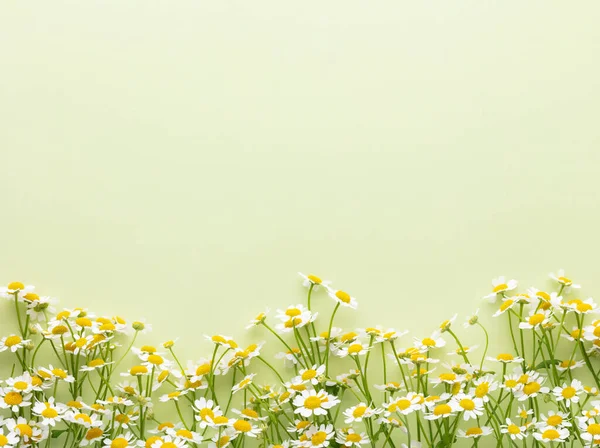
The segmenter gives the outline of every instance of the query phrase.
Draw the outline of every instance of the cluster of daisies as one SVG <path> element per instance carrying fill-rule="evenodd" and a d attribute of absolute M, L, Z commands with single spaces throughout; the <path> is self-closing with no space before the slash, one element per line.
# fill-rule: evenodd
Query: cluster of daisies
<path fill-rule="evenodd" d="M 333 325 L 339 310 L 358 308 L 356 298 L 314 275 L 300 275 L 307 290 L 307 303 L 258 314 L 246 327 L 269 335 L 281 349 L 271 361 L 263 353 L 264 342 L 241 346 L 231 337 L 219 334 L 206 337 L 212 348 L 209 357 L 183 363 L 175 354 L 175 341 L 166 341 L 157 346 L 137 344 L 139 336 L 152 330 L 146 321 L 127 322 L 120 316 L 97 316 L 83 308 L 56 310 L 56 301 L 17 281 L 0 289 L 15 316 L 15 331 L 0 338 L 0 367 L 10 376 L 0 382 L 0 447 L 38 447 L 61 446 L 175 448 L 185 447 L 242 448 L 247 442 L 270 448 L 373 447 L 445 447 L 464 439 L 465 443 L 520 447 L 544 444 L 600 445 L 600 383 L 596 358 L 600 352 L 600 320 L 594 319 L 598 307 L 591 298 L 577 299 L 578 286 L 561 271 L 552 275 L 551 291 L 532 288 L 517 293 L 518 282 L 500 277 L 492 281 L 492 291 L 483 298 L 498 305 L 492 317 L 506 322 L 508 351 L 488 355 L 488 334 L 477 313 L 468 317 L 462 326 L 480 331 L 484 346 L 464 345 L 455 330 L 457 315 L 441 323 L 431 334 L 409 338 L 406 332 L 378 326 L 346 331 Z M 329 295 L 332 311 L 324 320 L 312 307 L 318 296 L 320 309 L 326 308 Z"/>

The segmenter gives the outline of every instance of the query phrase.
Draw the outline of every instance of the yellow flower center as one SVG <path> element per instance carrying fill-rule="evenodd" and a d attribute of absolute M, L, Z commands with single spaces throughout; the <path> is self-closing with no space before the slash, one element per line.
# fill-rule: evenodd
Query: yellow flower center
<path fill-rule="evenodd" d="M 439 379 L 443 381 L 455 381 L 456 379 L 456 374 L 448 372 L 447 373 L 443 373 L 439 375 Z"/>
<path fill-rule="evenodd" d="M 465 434 L 469 436 L 481 435 L 483 432 L 481 428 L 477 427 L 472 427 L 467 430 Z"/>
<path fill-rule="evenodd" d="M 91 327 L 92 325 L 92 321 L 88 318 L 84 317 L 80 317 L 75 320 L 76 324 L 82 327 Z"/>
<path fill-rule="evenodd" d="M 320 397 L 316 396 L 310 396 L 305 399 L 304 403 L 304 407 L 312 410 L 320 407 L 322 403 L 322 401 Z"/>
<path fill-rule="evenodd" d="M 128 447 L 128 443 L 126 439 L 122 437 L 120 437 L 113 440 L 110 446 L 112 448 L 126 448 Z"/>
<path fill-rule="evenodd" d="M 88 364 L 89 367 L 98 367 L 104 365 L 105 363 L 103 359 L 97 358 L 98 359 L 91 360 Z"/>
<path fill-rule="evenodd" d="M 353 332 L 348 332 L 341 336 L 341 338 L 340 338 L 342 342 L 347 342 L 354 339 L 358 336 L 357 333 Z"/>
<path fill-rule="evenodd" d="M 206 364 L 199 365 L 196 370 L 196 376 L 201 376 L 210 373 L 211 366 L 210 363 L 204 363 Z"/>
<path fill-rule="evenodd" d="M 21 290 L 25 288 L 24 284 L 20 282 L 12 282 L 8 284 L 8 289 L 13 290 Z"/>
<path fill-rule="evenodd" d="M 349 442 L 355 443 L 359 443 L 362 439 L 361 435 L 356 433 L 348 433 L 346 436 L 346 441 Z"/>
<path fill-rule="evenodd" d="M 512 425 L 508 425 L 507 430 L 509 433 L 514 435 L 522 433 L 521 432 L 521 428 L 514 424 L 510 424 Z"/>
<path fill-rule="evenodd" d="M 16 381 L 13 385 L 14 388 L 18 390 L 26 390 L 28 387 L 28 383 L 27 383 L 24 381 Z"/>
<path fill-rule="evenodd" d="M 466 399 L 462 399 L 459 401 L 459 405 L 465 410 L 470 411 L 474 409 L 475 409 L 475 404 L 473 400 L 465 398 Z"/>
<path fill-rule="evenodd" d="M 286 310 L 285 314 L 290 317 L 295 317 L 301 315 L 301 311 L 297 308 L 290 308 Z"/>
<path fill-rule="evenodd" d="M 422 341 L 422 343 L 424 346 L 431 347 L 436 345 L 436 341 L 431 338 L 424 338 Z"/>
<path fill-rule="evenodd" d="M 542 438 L 545 439 L 554 440 L 559 438 L 560 436 L 559 432 L 554 429 L 546 429 L 542 434 Z"/>
<path fill-rule="evenodd" d="M 252 426 L 248 421 L 239 419 L 241 420 L 236 420 L 233 425 L 233 428 L 238 431 L 243 432 L 247 432 L 251 431 L 252 427 Z"/>
<path fill-rule="evenodd" d="M 317 374 L 316 370 L 312 369 L 307 369 L 309 370 L 304 371 L 301 376 L 302 380 L 310 380 L 316 377 Z"/>
<path fill-rule="evenodd" d="M 176 432 L 176 436 L 188 439 L 193 439 L 193 435 L 191 431 L 184 429 L 180 429 Z"/>
<path fill-rule="evenodd" d="M 225 424 L 229 421 L 227 417 L 223 416 L 217 416 L 212 419 L 215 424 Z"/>
<path fill-rule="evenodd" d="M 17 433 L 22 436 L 27 436 L 25 437 L 31 438 L 33 434 L 33 430 L 32 427 L 27 424 L 23 423 L 19 424 L 17 424 L 15 428 Z"/>
<path fill-rule="evenodd" d="M 88 415 L 80 413 L 81 414 L 76 414 L 74 417 L 75 420 L 78 420 L 88 424 L 91 423 L 91 419 Z"/>
<path fill-rule="evenodd" d="M 246 416 L 250 418 L 254 418 L 255 419 L 259 417 L 258 413 L 256 411 L 247 408 L 242 410 L 241 414 Z"/>
<path fill-rule="evenodd" d="M 582 331 L 578 329 L 574 329 L 571 333 L 571 337 L 574 339 L 581 339 L 582 335 L 583 337 L 583 333 Z"/>
<path fill-rule="evenodd" d="M 343 291 L 339 290 L 337 292 L 336 290 L 335 296 L 341 301 L 347 304 L 351 302 L 351 298 L 349 294 Z"/>
<path fill-rule="evenodd" d="M 411 401 L 407 399 L 400 399 L 396 401 L 395 406 L 396 406 L 401 409 L 399 410 L 404 410 L 408 409 L 411 405 Z M 393 412 L 396 410 L 394 409 L 395 410 L 391 412 Z"/>
<path fill-rule="evenodd" d="M 214 417 L 214 413 L 211 408 L 201 408 L 203 409 L 199 410 L 199 415 L 201 418 L 201 419 L 206 421 L 209 416 L 212 420 Z"/>
<path fill-rule="evenodd" d="M 514 302 L 512 299 L 506 299 L 508 300 L 504 301 L 500 307 L 500 311 L 505 311 L 509 308 L 511 307 Z"/>
<path fill-rule="evenodd" d="M 481 398 L 487 395 L 487 394 L 489 390 L 489 384 L 490 383 L 484 382 L 480 384 L 475 388 L 475 395 L 477 398 Z"/>
<path fill-rule="evenodd" d="M 148 373 L 148 369 L 144 366 L 139 365 L 137 366 L 133 366 L 130 370 L 130 375 L 134 376 L 135 375 L 147 374 Z"/>
<path fill-rule="evenodd" d="M 524 386 L 523 390 L 526 395 L 531 395 L 538 392 L 540 390 L 541 386 L 538 382 L 533 381 L 533 382 L 528 383 Z"/>
<path fill-rule="evenodd" d="M 56 418 L 58 415 L 58 413 L 55 409 L 51 408 L 45 408 L 41 413 L 42 416 L 46 418 L 51 418 L 49 419 Z"/>
<path fill-rule="evenodd" d="M 363 350 L 363 348 L 361 344 L 355 343 L 357 344 L 353 344 L 348 347 L 348 353 L 352 355 L 358 354 L 359 352 Z"/>
<path fill-rule="evenodd" d="M 497 285 L 493 288 L 493 292 L 498 293 L 504 291 L 508 289 L 508 285 L 504 283 L 502 283 Z"/>
<path fill-rule="evenodd" d="M 164 361 L 164 360 L 161 356 L 152 354 L 154 355 L 148 355 L 148 362 L 154 365 L 161 365 Z"/>
<path fill-rule="evenodd" d="M 51 370 L 53 375 L 62 379 L 63 379 L 67 378 L 67 374 L 64 370 L 57 368 Z"/>
<path fill-rule="evenodd" d="M 558 281 L 566 286 L 570 286 L 572 284 L 572 280 L 569 278 L 563 276 L 559 276 L 561 277 L 558 277 Z"/>
<path fill-rule="evenodd" d="M 576 307 L 579 312 L 584 313 L 591 311 L 593 309 L 592 305 L 591 305 L 587 303 L 581 303 L 576 305 Z"/>
<path fill-rule="evenodd" d="M 576 389 L 570 386 L 568 386 L 562 390 L 561 394 L 565 399 L 569 399 L 575 396 L 576 394 Z"/>
<path fill-rule="evenodd" d="M 540 313 L 538 313 L 531 316 L 530 316 L 528 321 L 530 325 L 534 326 L 538 325 L 544 321 L 545 319 L 545 315 Z"/>
<path fill-rule="evenodd" d="M 500 354 L 499 354 L 496 359 L 500 361 L 502 361 L 506 362 L 514 360 L 514 358 L 512 354 L 504 353 Z"/>
<path fill-rule="evenodd" d="M 451 414 L 452 410 L 450 406 L 446 404 L 440 404 L 435 407 L 433 413 L 436 416 Z"/>
<path fill-rule="evenodd" d="M 320 284 L 322 283 L 322 279 L 315 275 L 311 274 L 307 275 L 307 277 L 309 280 L 315 284 Z"/>
<path fill-rule="evenodd" d="M 587 433 L 594 435 L 600 435 L 600 424 L 596 423 L 591 423 L 587 428 Z"/>
<path fill-rule="evenodd" d="M 561 425 L 563 421 L 563 419 L 560 415 L 556 415 L 556 414 L 548 417 L 547 421 L 548 425 L 552 426 L 556 426 L 554 427 Z"/>
<path fill-rule="evenodd" d="M 39 300 L 39 295 L 35 293 L 29 292 L 31 293 L 28 293 L 23 296 L 24 298 L 25 299 L 31 302 L 33 302 Z"/>
<path fill-rule="evenodd" d="M 178 448 L 176 444 L 173 442 L 165 442 L 161 444 L 161 448 Z"/>
<path fill-rule="evenodd" d="M 151 447 L 154 443 L 158 441 L 162 441 L 162 438 L 158 436 L 152 436 L 147 439 L 146 440 L 145 444 L 145 448 L 151 448 Z M 163 446 L 164 446 L 164 444 L 160 445 Z"/>
<path fill-rule="evenodd" d="M 12 347 L 18 344 L 22 341 L 21 337 L 16 335 L 11 335 L 13 336 L 8 336 L 5 341 L 5 346 L 10 347 Z"/>
<path fill-rule="evenodd" d="M 69 331 L 67 327 L 63 325 L 58 325 L 54 327 L 51 332 L 55 335 L 61 335 L 66 333 Z"/>
<path fill-rule="evenodd" d="M 216 443 L 217 448 L 221 448 L 225 446 L 229 443 L 230 439 L 230 437 L 226 435 L 221 436 Z"/>
<path fill-rule="evenodd" d="M 352 414 L 354 418 L 358 418 L 362 417 L 365 413 L 367 409 L 367 407 L 365 406 L 357 406 L 352 413 Z"/>
<path fill-rule="evenodd" d="M 10 406 L 18 405 L 22 403 L 23 399 L 22 395 L 18 392 L 17 392 L 12 391 L 5 394 L 4 399 L 5 403 Z"/>
<path fill-rule="evenodd" d="M 316 433 L 312 435 L 311 440 L 312 445 L 315 446 L 320 445 L 326 441 L 327 437 L 327 433 L 323 431 L 317 431 Z"/>

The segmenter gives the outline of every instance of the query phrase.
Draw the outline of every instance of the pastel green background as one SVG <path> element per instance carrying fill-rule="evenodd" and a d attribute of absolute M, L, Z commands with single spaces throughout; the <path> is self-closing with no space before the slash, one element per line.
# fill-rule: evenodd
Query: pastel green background
<path fill-rule="evenodd" d="M 200 335 L 220 332 L 241 338 L 246 321 L 264 307 L 282 307 L 303 298 L 297 270 L 319 274 L 359 298 L 361 313 L 341 312 L 343 323 L 359 327 L 378 323 L 424 334 L 456 311 L 463 316 L 479 307 L 493 277 L 504 274 L 530 284 L 547 286 L 547 272 L 563 267 L 584 286 L 585 296 L 598 290 L 600 125 L 600 2 L 395 2 L 90 1 L 6 2 L 0 6 L 0 152 L 2 221 L 0 252 L 0 280 L 36 283 L 40 292 L 58 297 L 64 305 L 89 307 L 99 313 L 147 318 L 155 326 L 154 340 L 180 337 L 183 356 L 195 358 L 208 350 Z M 502 329 L 494 327 L 492 335 L 496 341 Z"/>

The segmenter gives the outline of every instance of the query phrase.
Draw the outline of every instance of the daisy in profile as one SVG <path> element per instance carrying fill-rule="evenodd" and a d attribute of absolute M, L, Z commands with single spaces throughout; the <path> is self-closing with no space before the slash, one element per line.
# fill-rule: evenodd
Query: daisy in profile
<path fill-rule="evenodd" d="M 519 363 L 523 362 L 523 358 L 516 356 L 518 357 L 516 357 L 510 353 L 501 353 L 494 357 L 486 357 L 486 360 L 494 362 L 498 362 L 504 364 L 517 363 Z"/>
<path fill-rule="evenodd" d="M 515 396 L 519 401 L 523 401 L 528 399 L 537 397 L 540 394 L 545 394 L 549 393 L 550 389 L 541 385 L 545 382 L 546 378 L 538 376 L 534 377 L 531 377 L 528 382 L 525 383 L 522 388 L 518 390 L 515 394 Z"/>
<path fill-rule="evenodd" d="M 0 446 L 4 448 L 14 448 L 18 446 L 19 440 L 19 436 L 13 432 L 9 431 L 5 432 L 4 428 L 0 426 Z"/>
<path fill-rule="evenodd" d="M 537 329 L 542 326 L 548 323 L 551 315 L 550 311 L 532 310 L 527 318 L 523 321 L 519 323 L 519 329 Z"/>
<path fill-rule="evenodd" d="M 318 365 L 313 365 L 311 368 L 301 369 L 299 373 L 299 377 L 302 382 L 309 383 L 315 385 L 319 383 L 319 377 L 325 373 L 325 365 L 316 366 Z"/>
<path fill-rule="evenodd" d="M 193 408 L 196 412 L 195 418 L 198 423 L 198 426 L 202 429 L 206 428 L 206 426 L 210 424 L 210 419 L 215 419 L 216 415 L 217 416 L 223 415 L 219 408 L 214 402 L 213 400 L 208 400 L 202 397 L 196 400 L 195 400 Z"/>
<path fill-rule="evenodd" d="M 38 402 L 33 406 L 32 411 L 34 414 L 39 416 L 42 420 L 41 424 L 47 426 L 55 426 L 57 422 L 60 422 L 64 413 L 66 412 L 67 408 L 63 404 L 55 403 L 55 397 L 50 397 L 47 402 Z"/>
<path fill-rule="evenodd" d="M 518 284 L 517 280 L 506 280 L 504 276 L 501 276 L 492 280 L 492 289 L 491 293 L 482 298 L 487 299 L 491 303 L 495 303 L 498 297 L 504 295 L 507 291 L 511 291 L 517 288 Z"/>
<path fill-rule="evenodd" d="M 489 435 L 493 432 L 492 428 L 485 426 L 481 427 L 477 426 L 469 428 L 465 431 L 460 429 L 458 431 L 458 437 L 465 438 L 471 438 L 473 439 Z"/>
<path fill-rule="evenodd" d="M 581 288 L 581 285 L 573 283 L 571 279 L 565 275 L 565 271 L 561 268 L 555 273 L 549 273 L 549 277 L 558 283 L 564 292 L 568 293 L 572 289 L 577 289 Z"/>
<path fill-rule="evenodd" d="M 335 350 L 335 355 L 343 358 L 347 356 L 361 356 L 366 354 L 370 350 L 369 345 L 358 341 L 355 341 L 347 345 L 337 346 Z"/>
<path fill-rule="evenodd" d="M 151 448 L 183 448 L 188 446 L 185 438 L 174 437 L 170 435 L 163 437 L 159 437 L 151 444 Z M 146 443 L 141 446 L 146 446 L 147 441 Z"/>
<path fill-rule="evenodd" d="M 360 445 L 369 444 L 370 440 L 365 432 L 360 433 L 356 432 L 353 428 L 339 430 L 336 437 L 336 441 L 341 445 L 347 447 L 354 447 L 358 448 Z"/>
<path fill-rule="evenodd" d="M 253 374 L 246 375 L 243 380 L 233 386 L 232 391 L 232 393 L 236 393 L 246 388 L 251 384 L 253 379 L 256 375 L 256 373 L 251 373 Z"/>
<path fill-rule="evenodd" d="M 253 328 L 251 327 L 257 326 L 261 324 L 265 321 L 267 316 L 270 311 L 269 307 L 263 312 L 261 312 L 252 319 L 245 328 L 248 329 Z"/>
<path fill-rule="evenodd" d="M 541 442 L 548 443 L 562 443 L 566 441 L 570 434 L 568 429 L 558 427 L 548 426 L 546 427 L 541 427 L 538 431 L 533 433 L 533 437 L 537 440 Z"/>
<path fill-rule="evenodd" d="M 582 383 L 576 379 L 573 379 L 570 384 L 563 383 L 563 386 L 556 386 L 552 391 L 558 403 L 559 402 L 564 401 L 568 409 L 572 403 L 579 403 L 579 395 L 584 392 Z"/>
<path fill-rule="evenodd" d="M 9 350 L 14 353 L 18 350 L 22 348 L 31 341 L 27 340 L 23 340 L 20 336 L 16 335 L 10 335 L 0 339 L 0 352 L 7 350 Z"/>
<path fill-rule="evenodd" d="M 442 418 L 447 418 L 455 415 L 459 409 L 456 407 L 456 403 L 452 401 L 445 403 L 440 403 L 432 407 L 431 413 L 425 414 L 424 418 L 428 420 L 436 420 Z"/>
<path fill-rule="evenodd" d="M 328 289 L 328 293 L 331 298 L 340 305 L 354 309 L 356 309 L 358 305 L 357 300 L 346 292 L 341 290 Z"/>
<path fill-rule="evenodd" d="M 0 287 L 0 296 L 9 299 L 13 299 L 17 296 L 18 300 L 22 301 L 24 296 L 29 293 L 33 293 L 35 287 L 31 285 L 26 285 L 20 282 L 16 281 L 17 282 L 12 282 L 5 286 Z"/>
<path fill-rule="evenodd" d="M 231 426 L 239 435 L 244 435 L 255 438 L 263 431 L 257 426 L 253 425 L 250 421 L 243 419 L 235 420 Z"/>
<path fill-rule="evenodd" d="M 539 427 L 549 426 L 556 427 L 568 427 L 572 426 L 568 420 L 569 416 L 565 413 L 558 411 L 549 410 L 547 415 L 543 414 L 541 416 L 541 420 L 538 424 Z"/>
<path fill-rule="evenodd" d="M 307 440 L 304 446 L 314 448 L 326 447 L 329 446 L 331 440 L 335 434 L 335 431 L 332 424 L 323 424 L 319 426 L 313 425 L 305 432 Z"/>
<path fill-rule="evenodd" d="M 235 440 L 240 433 L 232 428 L 226 428 L 225 430 L 216 434 L 211 438 L 211 442 L 208 444 L 208 448 L 226 448 L 230 445 L 233 440 Z"/>
<path fill-rule="evenodd" d="M 309 288 L 312 286 L 315 291 L 321 286 L 326 287 L 332 282 L 326 280 L 322 280 L 322 278 L 317 276 L 313 274 L 308 274 L 306 275 L 298 271 L 298 275 L 303 279 L 303 286 Z"/>
<path fill-rule="evenodd" d="M 123 448 L 136 447 L 136 442 L 132 433 L 128 432 L 118 436 L 114 438 L 106 438 L 103 443 L 106 448 L 111 448 L 116 447 Z"/>
<path fill-rule="evenodd" d="M 293 403 L 296 408 L 294 412 L 306 418 L 312 416 L 326 415 L 328 410 L 339 403 L 341 401 L 335 396 L 323 391 L 318 391 L 312 390 L 302 392 L 294 398 Z"/>

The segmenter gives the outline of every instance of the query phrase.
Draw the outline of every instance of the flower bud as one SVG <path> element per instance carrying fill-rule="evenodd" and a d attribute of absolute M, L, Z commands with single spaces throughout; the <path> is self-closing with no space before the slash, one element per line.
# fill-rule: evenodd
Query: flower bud
<path fill-rule="evenodd" d="M 132 326 L 135 331 L 140 331 L 144 330 L 145 326 L 143 322 L 137 321 L 136 321 L 132 323 Z"/>

